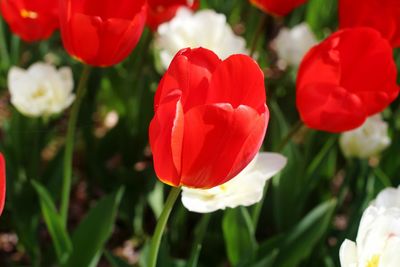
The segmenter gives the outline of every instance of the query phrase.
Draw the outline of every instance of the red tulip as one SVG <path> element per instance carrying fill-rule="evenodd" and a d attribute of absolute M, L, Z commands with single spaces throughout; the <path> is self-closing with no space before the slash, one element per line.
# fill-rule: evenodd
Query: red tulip
<path fill-rule="evenodd" d="M 116 64 L 125 59 L 131 52 L 137 44 L 142 34 L 146 19 L 147 7 L 146 0 L 120 0 L 117 2 L 110 0 L 61 0 L 60 9 L 61 32 L 64 45 L 67 51 L 74 57 L 88 64 L 96 66 L 108 66 Z"/>
<path fill-rule="evenodd" d="M 379 31 L 383 36 L 389 40 L 393 47 L 400 47 L 400 0 L 339 0 L 339 19 L 341 28 L 363 26 L 372 27 Z"/>
<path fill-rule="evenodd" d="M 13 33 L 17 35 L 26 42 L 30 42 L 42 40 L 49 38 L 54 31 L 59 27 L 58 4 L 58 0 L 1 0 L 1 12 L 5 20 L 9 25 Z"/>
<path fill-rule="evenodd" d="M 262 10 L 267 13 L 271 13 L 278 16 L 284 16 L 291 12 L 292 10 L 306 2 L 306 0 L 250 0 L 250 2 Z"/>
<path fill-rule="evenodd" d="M 2 212 L 4 207 L 6 194 L 6 178 L 5 161 L 3 156 L 0 152 L 0 216 Z"/>
<path fill-rule="evenodd" d="M 149 5 L 148 13 L 147 24 L 154 32 L 158 27 L 159 25 L 172 19 L 175 15 L 177 11 L 180 7 L 186 7 L 195 10 L 199 7 L 199 0 L 148 0 L 148 7 Z"/>
<path fill-rule="evenodd" d="M 199 188 L 210 188 L 225 183 L 236 175 L 254 158 L 262 143 L 266 130 L 269 118 L 269 112 L 267 107 L 263 74 L 255 61 L 246 55 L 234 55 L 222 61 L 211 51 L 203 48 L 191 49 L 187 48 L 178 52 L 160 83 L 155 98 L 155 115 L 150 125 L 149 134 L 154 160 L 155 171 L 160 180 L 173 186 L 185 186 Z"/>
<path fill-rule="evenodd" d="M 356 128 L 363 124 L 367 117 L 382 111 L 396 98 L 399 92 L 399 88 L 396 83 L 397 72 L 389 42 L 376 31 L 370 28 L 353 28 L 339 31 L 333 34 L 320 44 L 312 48 L 305 57 L 300 66 L 297 81 L 297 107 L 303 120 L 309 127 L 330 132 L 341 132 Z"/>

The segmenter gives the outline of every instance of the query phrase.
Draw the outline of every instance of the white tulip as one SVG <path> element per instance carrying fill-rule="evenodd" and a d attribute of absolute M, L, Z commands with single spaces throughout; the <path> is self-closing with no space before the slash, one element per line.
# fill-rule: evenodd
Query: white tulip
<path fill-rule="evenodd" d="M 364 212 L 361 220 L 357 237 L 355 243 L 347 239 L 341 246 L 339 255 L 340 257 L 341 267 L 389 267 L 400 266 L 400 208 L 386 208 L 371 206 Z"/>
<path fill-rule="evenodd" d="M 273 153 L 259 153 L 251 163 L 235 177 L 226 183 L 222 185 L 209 189 L 196 189 L 184 187 L 182 189 L 182 203 L 190 211 L 201 213 L 207 213 L 215 211 L 219 209 L 232 208 L 239 206 L 249 206 L 259 202 L 262 198 L 265 184 L 267 180 L 276 174 L 285 166 L 287 162 L 286 158 L 279 154 Z"/>
<path fill-rule="evenodd" d="M 343 153 L 346 157 L 351 157 L 366 158 L 377 155 L 385 149 L 390 145 L 391 141 L 390 137 L 388 135 L 388 124 L 382 120 L 381 116 L 378 114 L 367 119 L 365 123 L 360 127 L 354 130 L 342 133 L 339 141 L 341 149 Z"/>
<path fill-rule="evenodd" d="M 302 23 L 290 29 L 286 28 L 281 29 L 278 35 L 273 42 L 273 45 L 280 59 L 284 60 L 288 64 L 294 66 L 298 66 L 301 62 L 306 53 L 315 45 L 317 44 L 317 40 L 314 34 L 310 28 L 307 23 Z"/>
<path fill-rule="evenodd" d="M 12 67 L 8 74 L 8 85 L 11 96 L 11 103 L 15 106 L 18 111 L 27 116 L 33 117 L 48 116 L 59 113 L 71 105 L 75 98 L 73 91 L 73 79 L 71 69 L 67 67 L 63 67 L 58 70 L 52 65 L 40 62 L 39 62 L 32 65 L 26 70 L 16 67 Z"/>
<path fill-rule="evenodd" d="M 371 204 L 371 205 L 376 207 L 379 208 L 385 208 L 387 209 L 392 208 L 396 208 L 400 209 L 400 186 L 397 188 L 387 188 L 380 192 L 376 198 Z"/>
<path fill-rule="evenodd" d="M 233 54 L 247 54 L 246 45 L 244 38 L 235 35 L 227 21 L 225 14 L 219 14 L 212 10 L 202 10 L 195 13 L 189 9 L 184 7 L 179 9 L 176 15 L 171 21 L 164 23 L 158 27 L 157 34 L 155 41 L 156 46 L 160 53 L 161 63 L 166 70 L 175 55 L 181 49 L 189 47 L 192 48 L 203 47 L 213 51 L 223 60 Z"/>

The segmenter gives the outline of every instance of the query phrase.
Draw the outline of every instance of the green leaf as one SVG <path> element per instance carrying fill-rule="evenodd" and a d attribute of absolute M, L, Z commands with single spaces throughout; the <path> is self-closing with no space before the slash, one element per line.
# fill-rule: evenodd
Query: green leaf
<path fill-rule="evenodd" d="M 300 262 L 309 256 L 316 245 L 326 233 L 330 226 L 332 217 L 336 206 L 336 200 L 330 200 L 321 204 L 315 208 L 292 229 L 288 233 L 282 242 L 277 259 L 273 267 L 289 267 L 298 266 Z"/>
<path fill-rule="evenodd" d="M 229 260 L 234 265 L 242 264 L 253 259 L 255 255 L 257 248 L 257 242 L 255 238 L 254 232 L 254 228 L 252 223 L 251 218 L 247 210 L 243 207 L 236 209 L 230 209 L 225 211 L 222 224 L 225 243 Z"/>
<path fill-rule="evenodd" d="M 322 1 L 318 0 L 310 0 L 308 3 L 306 17 L 306 21 L 319 38 L 324 38 L 326 34 L 326 28 L 331 27 L 332 29 L 336 29 L 337 17 L 338 12 L 337 11 L 337 5 L 338 1 L 334 0 L 326 0 Z"/>
<path fill-rule="evenodd" d="M 33 181 L 32 180 L 32 184 L 38 195 L 40 202 L 41 209 L 46 225 L 51 236 L 53 241 L 58 259 L 60 263 L 64 263 L 67 259 L 69 255 L 72 251 L 72 246 L 71 241 L 65 228 L 62 222 L 60 215 L 58 214 L 52 199 L 49 193 L 46 188 L 42 186 L 39 182 Z"/>
<path fill-rule="evenodd" d="M 112 228 L 116 217 L 117 210 L 123 194 L 123 188 L 120 188 L 117 192 L 105 197 L 99 201 L 95 207 L 91 209 L 85 218 L 80 224 L 73 234 L 72 241 L 74 250 L 67 262 L 66 267 L 80 267 L 95 266 L 100 257 L 99 256 L 104 247 L 105 244 L 112 232 Z"/>

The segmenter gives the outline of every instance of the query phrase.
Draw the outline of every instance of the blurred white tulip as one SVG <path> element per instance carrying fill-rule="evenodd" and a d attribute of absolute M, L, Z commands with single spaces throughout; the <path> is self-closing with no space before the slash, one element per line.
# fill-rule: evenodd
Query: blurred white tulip
<path fill-rule="evenodd" d="M 345 240 L 340 249 L 340 257 L 341 267 L 389 267 L 400 266 L 400 208 L 386 208 L 371 206 L 366 209 L 362 217 L 357 235 L 356 242 Z"/>
<path fill-rule="evenodd" d="M 283 169 L 287 162 L 287 159 L 282 155 L 274 153 L 266 153 L 260 152 L 255 158 L 246 168 L 233 179 L 222 185 L 209 189 L 197 189 L 182 187 L 182 203 L 190 211 L 201 213 L 207 213 L 226 208 L 234 208 L 238 206 L 249 206 L 259 202 L 262 198 L 266 181 Z"/>
<path fill-rule="evenodd" d="M 227 21 L 225 14 L 219 14 L 212 10 L 202 10 L 195 13 L 189 9 L 185 8 L 180 8 L 174 18 L 170 21 L 163 24 L 158 27 L 157 35 L 155 40 L 156 46 L 160 53 L 161 62 L 163 67 L 167 69 L 174 56 L 180 49 L 189 47 L 192 48 L 203 47 L 212 50 L 223 60 L 233 54 L 247 54 L 246 45 L 244 38 L 235 35 Z"/>
<path fill-rule="evenodd" d="M 380 113 L 367 119 L 365 123 L 360 127 L 356 129 L 346 132 L 342 133 L 339 141 L 341 149 L 343 153 L 346 157 L 351 157 L 366 158 L 377 155 L 385 149 L 390 145 L 391 141 L 390 137 L 388 135 L 388 124 L 381 118 Z"/>
<path fill-rule="evenodd" d="M 273 45 L 277 53 L 279 58 L 283 60 L 289 65 L 297 67 L 301 62 L 306 53 L 315 45 L 317 44 L 317 40 L 314 34 L 311 30 L 307 23 L 302 23 L 290 29 L 286 28 L 281 29 L 277 37 L 273 40 Z"/>
<path fill-rule="evenodd" d="M 71 69 L 67 67 L 63 67 L 58 70 L 52 65 L 40 62 L 39 62 L 32 65 L 26 70 L 16 67 L 12 67 L 8 74 L 8 85 L 11 96 L 11 102 L 19 112 L 27 116 L 34 117 L 47 117 L 51 115 L 59 113 L 71 105 L 75 98 L 73 91 L 74 84 Z"/>

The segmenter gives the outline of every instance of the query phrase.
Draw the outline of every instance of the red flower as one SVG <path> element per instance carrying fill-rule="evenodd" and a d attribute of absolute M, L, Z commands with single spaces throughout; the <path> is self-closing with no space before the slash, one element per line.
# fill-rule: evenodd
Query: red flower
<path fill-rule="evenodd" d="M 250 0 L 251 3 L 258 7 L 265 12 L 280 16 L 284 16 L 291 12 L 294 9 L 302 4 L 306 2 L 306 0 Z"/>
<path fill-rule="evenodd" d="M 61 30 L 64 46 L 71 55 L 88 64 L 96 66 L 108 66 L 116 64 L 125 59 L 131 52 L 137 44 L 142 34 L 146 19 L 147 7 L 146 0 L 120 0 L 117 2 L 110 0 L 61 0 L 60 9 Z"/>
<path fill-rule="evenodd" d="M 199 48 L 197 49 L 184 49 L 178 52 L 160 83 L 155 98 L 155 115 L 150 125 L 149 133 L 151 146 L 154 158 L 155 171 L 160 180 L 174 186 L 185 186 L 199 188 L 210 188 L 225 183 L 236 175 L 251 161 L 258 151 L 262 143 L 267 127 L 269 116 L 266 100 L 263 74 L 256 62 L 246 55 L 234 55 L 222 61 L 210 50 Z"/>
<path fill-rule="evenodd" d="M 4 207 L 6 194 L 6 178 L 5 161 L 3 156 L 0 152 L 0 216 L 2 212 Z"/>
<path fill-rule="evenodd" d="M 399 89 L 396 83 L 397 70 L 392 55 L 392 50 L 389 43 L 376 31 L 370 28 L 353 28 L 339 31 L 333 34 L 320 44 L 311 49 L 303 60 L 300 66 L 297 81 L 297 105 L 301 118 L 309 127 L 330 132 L 340 132 L 350 130 L 362 125 L 366 118 L 385 109 L 398 95 Z"/>
<path fill-rule="evenodd" d="M 169 1 L 163 0 L 148 0 L 148 7 L 149 5 L 148 13 L 147 24 L 154 32 L 158 27 L 159 25 L 172 19 L 175 15 L 177 11 L 181 7 L 186 7 L 195 10 L 199 7 L 199 0 L 167 0 Z"/>
<path fill-rule="evenodd" d="M 389 40 L 393 47 L 400 47 L 400 0 L 339 0 L 339 13 L 340 27 L 342 28 L 362 26 L 372 27 L 379 31 L 383 36 Z"/>
<path fill-rule="evenodd" d="M 59 27 L 58 6 L 58 0 L 1 0 L 1 12 L 5 20 L 9 25 L 12 31 L 22 39 L 27 42 L 42 40 L 49 38 L 54 31 Z"/>

